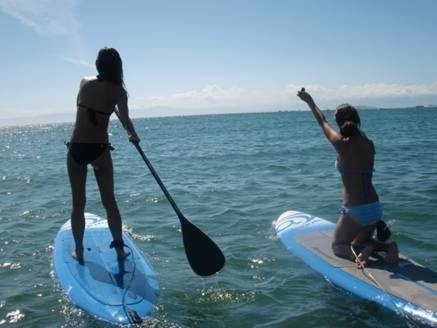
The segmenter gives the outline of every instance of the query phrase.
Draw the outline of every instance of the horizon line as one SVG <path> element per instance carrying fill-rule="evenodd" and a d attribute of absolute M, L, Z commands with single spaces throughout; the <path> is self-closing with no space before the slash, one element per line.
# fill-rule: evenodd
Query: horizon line
<path fill-rule="evenodd" d="M 29 117 L 19 117 L 4 119 L 0 119 L 0 128 L 9 128 L 27 126 L 40 126 L 56 124 L 73 124 L 75 119 L 65 119 L 67 112 L 57 112 L 31 116 Z M 148 119 L 160 118 L 183 117 L 210 116 L 224 115 L 260 114 L 292 112 L 299 112 L 310 111 L 307 109 L 283 109 L 251 111 L 234 111 L 212 112 L 208 113 L 204 112 L 194 113 L 179 113 L 181 114 L 172 113 L 157 115 L 151 115 L 143 114 L 135 115 L 134 111 L 140 111 L 151 110 L 149 109 L 138 109 L 131 112 L 131 119 L 133 120 L 150 118 Z M 427 110 L 432 109 L 437 109 L 437 105 L 424 105 L 406 106 L 400 107 L 396 106 L 392 107 L 388 106 L 381 107 L 364 105 L 356 105 L 355 107 L 359 110 L 403 110 L 414 109 L 418 110 L 423 109 Z M 326 108 L 321 111 L 334 111 L 336 108 Z M 114 121 L 118 119 L 114 115 L 109 121 Z M 26 122 L 21 123 L 17 122 L 24 118 Z M 54 119 L 44 119 L 53 116 L 58 117 Z M 166 107 L 167 110 L 173 108 L 169 107 Z M 39 122 L 35 122 L 36 119 Z"/>

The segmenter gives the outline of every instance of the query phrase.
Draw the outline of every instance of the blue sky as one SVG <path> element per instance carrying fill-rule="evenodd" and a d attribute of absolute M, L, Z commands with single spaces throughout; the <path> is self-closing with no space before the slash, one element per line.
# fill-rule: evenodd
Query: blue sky
<path fill-rule="evenodd" d="M 0 0 L 0 38 L 2 42 L 0 66 L 3 77 L 0 82 L 0 123 L 73 120 L 75 111 L 75 100 L 81 76 L 95 75 L 94 62 L 99 47 L 108 46 L 117 48 L 123 59 L 126 84 L 130 96 L 129 101 L 132 116 L 152 116 L 306 109 L 294 94 L 303 85 L 314 95 L 321 108 L 331 108 L 342 102 L 381 107 L 393 107 L 437 104 L 437 0 L 362 0 L 263 0 L 198 0 L 155 0 Z"/>

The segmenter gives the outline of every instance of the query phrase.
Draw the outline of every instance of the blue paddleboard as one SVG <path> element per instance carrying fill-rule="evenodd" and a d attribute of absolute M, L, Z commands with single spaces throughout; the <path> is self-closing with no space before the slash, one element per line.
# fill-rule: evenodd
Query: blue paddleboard
<path fill-rule="evenodd" d="M 127 234 L 123 232 L 123 238 L 131 254 L 124 261 L 117 261 L 115 250 L 109 248 L 112 238 L 107 224 L 107 220 L 90 213 L 85 214 L 86 224 L 84 238 L 84 263 L 81 264 L 72 258 L 71 254 L 75 247 L 69 220 L 61 227 L 55 239 L 53 260 L 55 273 L 64 292 L 75 306 L 102 320 L 117 324 L 127 324 L 139 322 L 151 314 L 159 294 L 159 283 L 150 263 Z"/>
<path fill-rule="evenodd" d="M 287 249 L 332 283 L 360 297 L 380 304 L 390 310 L 409 319 L 413 319 L 426 324 L 437 327 L 437 273 L 401 255 L 398 264 L 388 264 L 377 254 L 373 257 L 369 258 L 368 265 L 365 270 L 359 269 L 355 263 L 349 260 L 340 258 L 334 255 L 331 249 L 332 234 L 335 227 L 333 223 L 312 215 L 296 211 L 287 211 L 281 215 L 274 224 L 277 235 Z"/>

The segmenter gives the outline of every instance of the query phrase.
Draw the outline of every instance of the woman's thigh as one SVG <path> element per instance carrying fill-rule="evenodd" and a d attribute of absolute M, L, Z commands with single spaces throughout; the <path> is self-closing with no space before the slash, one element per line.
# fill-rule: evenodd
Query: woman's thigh
<path fill-rule="evenodd" d="M 67 166 L 69 178 L 72 194 L 73 207 L 84 207 L 86 200 L 86 185 L 87 169 L 86 165 L 82 165 L 77 163 L 68 152 L 67 159 Z"/>
<path fill-rule="evenodd" d="M 94 172 L 101 196 L 104 205 L 114 200 L 114 187 L 113 168 L 113 164 L 111 156 L 109 149 L 108 149 L 95 161 L 92 164 L 94 168 Z"/>
<path fill-rule="evenodd" d="M 333 238 L 333 244 L 342 244 L 351 243 L 357 236 L 363 228 L 360 224 L 356 222 L 346 215 L 341 214 L 337 222 L 336 227 L 334 231 Z"/>

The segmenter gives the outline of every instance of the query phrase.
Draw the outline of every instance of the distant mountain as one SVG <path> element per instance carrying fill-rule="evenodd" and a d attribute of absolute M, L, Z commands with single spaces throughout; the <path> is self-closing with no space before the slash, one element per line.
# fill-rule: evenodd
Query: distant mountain
<path fill-rule="evenodd" d="M 437 105 L 415 105 L 417 106 L 401 107 L 388 107 L 380 108 L 381 110 L 396 109 L 422 109 L 426 110 L 431 109 L 437 109 Z"/>

